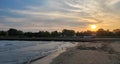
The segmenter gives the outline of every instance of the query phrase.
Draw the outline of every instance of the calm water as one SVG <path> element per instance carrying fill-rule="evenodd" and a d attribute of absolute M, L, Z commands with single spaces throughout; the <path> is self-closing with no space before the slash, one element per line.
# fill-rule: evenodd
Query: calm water
<path fill-rule="evenodd" d="M 61 48 L 74 46 L 75 45 L 69 42 L 61 42 L 47 41 L 0 41 L 0 64 L 22 64 L 22 63 L 27 61 L 31 59 L 33 59 L 37 57 L 43 56 L 51 53 L 52 52 Z"/>

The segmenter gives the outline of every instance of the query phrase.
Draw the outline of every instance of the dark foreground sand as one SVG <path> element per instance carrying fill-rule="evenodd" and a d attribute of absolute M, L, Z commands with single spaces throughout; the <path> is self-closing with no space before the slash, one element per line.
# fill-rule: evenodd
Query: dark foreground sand
<path fill-rule="evenodd" d="M 51 61 L 50 61 L 47 59 L 56 55 L 52 54 L 52 55 L 41 60 L 39 60 L 35 62 L 31 63 L 34 64 L 120 64 L 120 44 L 119 42 L 117 43 L 113 43 L 107 44 L 107 47 L 106 44 L 104 48 L 103 46 L 102 48 L 101 43 L 87 43 L 85 44 L 81 43 L 76 47 L 71 48 L 67 50 L 68 51 L 61 53 L 59 56 L 57 53 L 57 57 L 52 58 Z"/>

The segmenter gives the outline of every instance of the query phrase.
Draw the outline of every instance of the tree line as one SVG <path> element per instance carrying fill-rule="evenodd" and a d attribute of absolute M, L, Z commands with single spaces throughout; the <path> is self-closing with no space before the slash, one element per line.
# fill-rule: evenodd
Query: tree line
<path fill-rule="evenodd" d="M 35 38 L 40 37 L 80 37 L 81 38 L 85 36 L 91 36 L 105 38 L 114 38 L 112 37 L 120 38 L 120 29 L 114 29 L 113 31 L 107 30 L 102 29 L 102 28 L 97 30 L 96 32 L 88 30 L 86 31 L 76 32 L 73 30 L 64 29 L 60 32 L 58 31 L 54 31 L 50 32 L 46 31 L 32 32 L 23 32 L 23 31 L 12 28 L 8 29 L 10 30 L 4 31 L 0 31 L 0 37 L 19 37 L 24 38 L 22 37 L 28 38 L 37 37 Z"/>

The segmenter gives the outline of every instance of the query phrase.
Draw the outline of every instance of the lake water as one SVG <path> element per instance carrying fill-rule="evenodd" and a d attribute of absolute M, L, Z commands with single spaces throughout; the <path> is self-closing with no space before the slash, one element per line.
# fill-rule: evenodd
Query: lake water
<path fill-rule="evenodd" d="M 61 48 L 70 47 L 74 46 L 74 44 L 70 42 L 61 42 L 47 41 L 0 41 L 0 64 L 22 64 L 22 63 L 30 60 L 31 59 L 35 59 L 33 58 L 39 57 L 50 54 L 51 53 L 56 50 L 60 49 Z"/>

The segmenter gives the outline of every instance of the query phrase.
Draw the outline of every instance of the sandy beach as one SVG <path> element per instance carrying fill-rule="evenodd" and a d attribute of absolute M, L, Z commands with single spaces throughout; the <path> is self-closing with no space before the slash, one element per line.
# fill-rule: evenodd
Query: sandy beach
<path fill-rule="evenodd" d="M 99 43 L 91 43 L 87 42 L 89 43 L 79 43 L 78 46 L 68 49 L 67 50 L 63 52 L 63 50 L 61 53 L 61 51 L 53 53 L 54 54 L 49 55 L 46 57 L 37 61 L 30 63 L 33 64 L 119 64 L 120 62 L 120 44 L 119 42 L 115 43 L 109 43 L 105 44 Z"/>
<path fill-rule="evenodd" d="M 68 49 L 71 49 L 77 45 L 76 43 L 70 43 L 72 44 L 67 44 L 67 45 L 59 47 L 57 50 L 52 53 L 48 55 L 43 58 L 39 59 L 39 60 L 28 63 L 29 64 L 50 64 L 53 60 L 55 58 L 65 52 L 67 52 Z"/>

